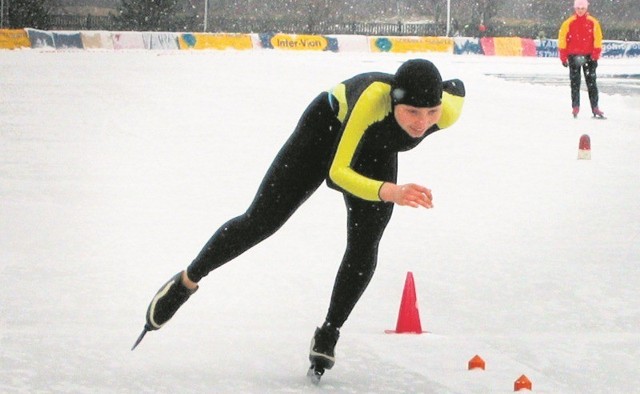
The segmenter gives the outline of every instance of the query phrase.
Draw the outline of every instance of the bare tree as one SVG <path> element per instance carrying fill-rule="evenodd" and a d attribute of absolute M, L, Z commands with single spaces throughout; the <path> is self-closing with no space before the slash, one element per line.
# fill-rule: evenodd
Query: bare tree
<path fill-rule="evenodd" d="M 169 31 L 180 30 L 180 23 L 178 23 L 178 9 L 179 5 L 177 0 L 123 0 L 119 10 L 119 15 L 115 18 L 120 28 L 124 30 L 153 31 L 160 31 L 165 30 Z"/>
<path fill-rule="evenodd" d="M 52 8 L 54 5 L 52 1 L 48 0 L 13 0 L 5 4 L 6 10 L 3 16 L 3 24 L 11 28 L 23 28 L 28 27 L 42 29 L 48 29 L 51 25 L 50 17 Z"/>

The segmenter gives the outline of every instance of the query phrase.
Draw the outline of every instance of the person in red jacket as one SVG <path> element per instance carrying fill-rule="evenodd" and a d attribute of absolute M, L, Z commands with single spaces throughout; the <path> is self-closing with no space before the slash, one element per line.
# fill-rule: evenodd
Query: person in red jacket
<path fill-rule="evenodd" d="M 583 69 L 593 116 L 603 118 L 605 114 L 598 108 L 599 95 L 596 80 L 596 70 L 602 49 L 602 31 L 599 21 L 588 13 L 587 9 L 589 4 L 587 0 L 575 0 L 574 5 L 575 13 L 563 22 L 559 31 L 558 40 L 559 57 L 564 67 L 569 67 L 573 116 L 577 117 L 580 107 L 581 68 Z"/>

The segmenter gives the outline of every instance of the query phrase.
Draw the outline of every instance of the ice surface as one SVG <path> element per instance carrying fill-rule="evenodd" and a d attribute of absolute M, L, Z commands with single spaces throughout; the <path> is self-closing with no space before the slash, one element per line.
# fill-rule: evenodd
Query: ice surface
<path fill-rule="evenodd" d="M 456 126 L 431 136 L 417 148 L 401 155 L 400 182 L 424 183 L 434 191 L 434 210 L 397 207 L 382 242 L 377 274 L 342 331 L 335 366 L 317 388 L 306 383 L 308 343 L 316 325 L 322 323 L 345 241 L 345 212 L 341 195 L 323 186 L 276 235 L 201 281 L 201 288 L 163 330 L 150 333 L 133 353 L 129 350 L 143 326 L 146 307 L 158 287 L 192 260 L 218 225 L 246 209 L 266 168 L 294 126 L 305 106 L 317 93 L 360 71 L 394 71 L 410 55 L 215 51 L 199 52 L 44 52 L 0 51 L 0 393 L 293 393 L 317 391 L 359 393 L 508 393 L 519 375 L 529 376 L 535 393 L 635 393 L 640 387 L 640 305 L 638 301 L 640 281 L 640 94 L 601 94 L 601 106 L 609 120 L 591 120 L 584 91 L 581 117 L 572 119 L 567 72 L 556 59 L 429 55 L 447 78 L 462 78 L 468 91 L 464 114 Z M 394 328 L 407 271 L 414 273 L 423 328 L 431 333 L 419 335 L 388 335 L 383 330 Z M 637 73 L 639 59 L 602 59 L 598 73 L 616 75 Z M 495 74 L 566 78 L 566 85 L 531 83 L 525 78 L 506 80 Z M 580 135 L 591 136 L 592 160 L 576 160 Z M 477 353 L 487 362 L 486 371 L 467 371 L 467 362 Z"/>

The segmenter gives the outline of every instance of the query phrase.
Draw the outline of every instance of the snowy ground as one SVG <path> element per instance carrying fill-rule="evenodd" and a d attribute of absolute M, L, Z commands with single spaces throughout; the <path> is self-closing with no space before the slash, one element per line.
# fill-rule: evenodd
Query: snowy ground
<path fill-rule="evenodd" d="M 0 51 L 0 393 L 292 393 L 315 392 L 378 393 L 508 393 L 519 375 L 529 376 L 535 393 L 638 393 L 640 349 L 640 164 L 640 94 L 631 87 L 622 94 L 601 94 L 601 106 L 609 120 L 591 120 L 584 91 L 582 115 L 571 119 L 568 85 L 528 83 L 526 78 L 502 78 L 488 74 L 569 77 L 557 59 L 430 55 L 446 78 L 463 78 L 468 92 L 464 115 L 455 127 L 429 137 L 420 147 L 401 155 L 400 182 L 422 182 L 433 189 L 436 207 L 432 210 L 397 209 L 383 240 L 377 274 L 341 334 L 335 368 L 326 374 L 320 387 L 310 386 L 305 379 L 308 345 L 314 329 L 324 318 L 333 281 L 344 247 L 345 213 L 341 195 L 322 186 L 279 233 L 205 279 L 200 290 L 162 331 L 150 333 L 135 352 L 129 350 L 143 325 L 146 306 L 160 284 L 189 263 L 219 224 L 246 209 L 266 168 L 309 101 L 319 92 L 359 71 L 394 71 L 407 55 L 253 52 L 46 52 Z M 406 272 L 414 273 L 423 328 L 431 333 L 420 335 L 388 335 L 383 330 L 395 328 Z M 640 59 L 601 60 L 600 74 L 638 74 Z M 593 160 L 576 160 L 580 135 L 590 134 Z M 488 363 L 485 371 L 467 371 L 467 362 L 477 353 Z"/>

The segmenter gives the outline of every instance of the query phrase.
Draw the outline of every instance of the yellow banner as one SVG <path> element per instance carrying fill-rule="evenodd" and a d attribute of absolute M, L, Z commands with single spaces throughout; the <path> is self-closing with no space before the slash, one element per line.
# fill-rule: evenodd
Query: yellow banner
<path fill-rule="evenodd" d="M 26 31 L 22 29 L 0 29 L 0 49 L 5 49 L 30 48 L 31 44 L 28 35 Z"/>
<path fill-rule="evenodd" d="M 370 37 L 370 47 L 372 52 L 392 52 L 396 53 L 419 52 L 442 52 L 453 53 L 454 41 L 452 38 L 444 37 Z"/>
<path fill-rule="evenodd" d="M 180 49 L 235 49 L 240 50 L 251 49 L 253 46 L 250 35 L 244 34 L 218 34 L 196 33 L 189 33 L 179 35 L 179 45 Z"/>
<path fill-rule="evenodd" d="M 494 41 L 495 55 L 502 56 L 521 56 L 523 51 L 522 44 L 522 39 L 518 37 L 494 37 L 493 40 Z"/>
<path fill-rule="evenodd" d="M 317 35 L 298 35 L 276 34 L 269 40 L 274 49 L 297 50 L 314 50 L 323 51 L 328 49 L 328 42 L 325 37 Z"/>

